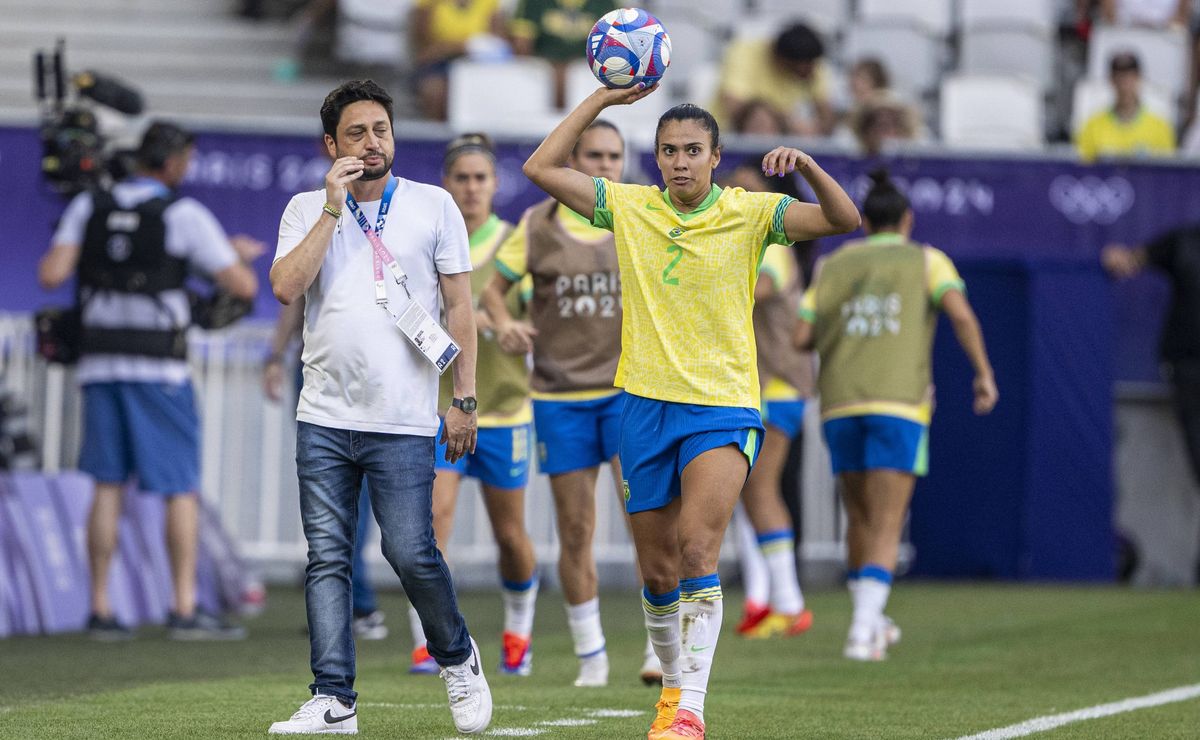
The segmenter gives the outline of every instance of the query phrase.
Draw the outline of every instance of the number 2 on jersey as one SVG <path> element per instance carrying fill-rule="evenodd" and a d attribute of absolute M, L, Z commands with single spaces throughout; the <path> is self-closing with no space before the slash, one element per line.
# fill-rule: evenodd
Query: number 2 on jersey
<path fill-rule="evenodd" d="M 670 277 L 671 273 L 683 257 L 683 251 L 682 247 L 676 244 L 670 244 L 666 250 L 668 254 L 675 253 L 674 257 L 663 271 L 662 276 L 664 284 L 671 285 L 678 285 L 680 280 L 676 277 Z"/>

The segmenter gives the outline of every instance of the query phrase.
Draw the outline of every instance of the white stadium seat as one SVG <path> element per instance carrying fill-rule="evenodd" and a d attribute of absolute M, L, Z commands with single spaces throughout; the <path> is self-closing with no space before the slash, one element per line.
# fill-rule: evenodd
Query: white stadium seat
<path fill-rule="evenodd" d="M 827 37 L 833 37 L 846 27 L 851 18 L 850 0 L 756 0 L 754 13 L 755 19 L 772 20 L 775 27 L 780 28 L 793 21 L 802 21 L 819 33 Z"/>
<path fill-rule="evenodd" d="M 940 101 L 942 140 L 948 147 L 962 149 L 1040 150 L 1044 142 L 1044 104 L 1042 93 L 1034 83 L 1018 78 L 991 76 L 962 76 L 948 76 L 942 83 Z"/>
<path fill-rule="evenodd" d="M 450 65 L 448 119 L 451 126 L 458 131 L 481 130 L 497 133 L 545 135 L 560 119 L 553 106 L 553 72 L 549 63 L 540 59 L 520 58 L 508 61 L 491 63 L 458 59 Z"/>
<path fill-rule="evenodd" d="M 1058 10 L 1054 0 L 960 0 L 960 25 L 965 32 L 974 29 L 1031 29 L 1050 35 L 1055 29 Z"/>
<path fill-rule="evenodd" d="M 1104 80 L 1085 79 L 1078 80 L 1073 91 L 1070 129 L 1073 134 L 1079 131 L 1085 121 L 1093 115 L 1113 105 L 1115 94 L 1110 84 Z M 1142 102 L 1147 109 L 1174 124 L 1175 120 L 1175 108 L 1169 94 L 1157 86 L 1150 84 L 1144 84 L 1142 90 Z"/>
<path fill-rule="evenodd" d="M 898 22 L 918 26 L 933 34 L 943 37 L 948 36 L 954 27 L 954 8 L 952 0 L 860 0 L 858 7 L 858 17 L 864 21 L 894 24 Z"/>
<path fill-rule="evenodd" d="M 890 24 L 872 24 L 860 23 L 850 27 L 843 44 L 843 63 L 848 67 L 864 57 L 877 57 L 886 64 L 894 87 L 904 94 L 922 95 L 935 89 L 941 75 L 944 52 L 944 43 L 918 27 Z"/>
<path fill-rule="evenodd" d="M 341 60 L 365 64 L 398 65 L 409 58 L 406 27 L 413 0 L 340 0 L 337 4 L 336 55 Z"/>
<path fill-rule="evenodd" d="M 1030 27 L 1024 28 L 1014 26 L 1006 28 L 997 26 L 968 28 L 963 30 L 960 37 L 959 71 L 966 74 L 989 74 L 1022 76 L 1035 81 L 1044 92 L 1053 89 L 1055 80 L 1055 46 L 1053 37 Z"/>
<path fill-rule="evenodd" d="M 1088 76 L 1093 79 L 1107 79 L 1109 75 L 1109 61 L 1116 52 L 1131 51 L 1140 58 L 1142 75 L 1145 80 L 1162 88 L 1173 97 L 1181 96 L 1189 76 L 1188 65 L 1190 50 L 1187 32 L 1183 29 L 1171 30 L 1161 30 L 1145 28 L 1102 26 L 1093 31 L 1089 47 Z"/>

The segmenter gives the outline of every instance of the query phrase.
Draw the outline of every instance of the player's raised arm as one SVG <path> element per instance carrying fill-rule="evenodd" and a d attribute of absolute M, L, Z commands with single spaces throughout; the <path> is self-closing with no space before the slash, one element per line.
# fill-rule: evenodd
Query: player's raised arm
<path fill-rule="evenodd" d="M 795 242 L 850 232 L 858 228 L 861 220 L 857 207 L 851 199 L 836 181 L 818 165 L 812 157 L 797 149 L 779 146 L 764 157 L 762 165 L 763 171 L 768 177 L 797 172 L 806 179 L 816 197 L 819 204 L 792 203 L 784 213 L 784 226 L 787 237 Z"/>
<path fill-rule="evenodd" d="M 604 109 L 613 105 L 630 104 L 643 98 L 657 89 L 657 84 L 648 87 L 640 85 L 626 89 L 599 88 L 576 107 L 547 137 L 524 164 L 523 171 L 528 178 L 565 206 L 589 219 L 593 219 L 596 191 L 593 179 L 568 165 L 568 161 L 579 137 Z"/>

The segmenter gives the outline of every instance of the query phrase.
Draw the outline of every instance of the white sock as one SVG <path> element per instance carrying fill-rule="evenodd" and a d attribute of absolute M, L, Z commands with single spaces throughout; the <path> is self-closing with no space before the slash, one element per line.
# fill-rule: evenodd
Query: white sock
<path fill-rule="evenodd" d="M 408 612 L 411 635 L 412 635 L 414 649 L 424 647 L 427 643 L 420 620 L 418 613 L 410 603 L 408 608 Z"/>
<path fill-rule="evenodd" d="M 680 667 L 679 663 L 681 648 L 679 608 L 679 590 L 675 589 L 667 594 L 653 595 L 644 587 L 643 592 L 643 607 L 646 627 L 650 641 L 662 667 L 663 677 L 663 686 L 667 688 L 679 688 L 681 684 Z"/>
<path fill-rule="evenodd" d="M 760 550 L 756 533 L 740 501 L 734 511 L 735 540 L 746 601 L 751 604 L 764 607 L 768 605 L 770 597 L 770 576 L 767 562 Z"/>
<path fill-rule="evenodd" d="M 770 607 L 775 612 L 789 615 L 801 613 L 804 607 L 804 600 L 799 584 L 796 568 L 794 539 L 790 530 L 780 530 L 776 532 L 769 532 L 758 535 L 758 543 L 770 574 Z"/>
<path fill-rule="evenodd" d="M 721 628 L 723 615 L 723 601 L 718 575 L 714 573 L 702 577 L 682 580 L 680 589 L 681 659 L 681 694 L 679 709 L 687 709 L 703 722 L 703 710 L 712 663 Z"/>
<path fill-rule="evenodd" d="M 890 594 L 892 576 L 890 572 L 879 566 L 867 565 L 859 571 L 855 586 L 850 588 L 853 602 L 853 615 L 849 635 L 850 640 L 856 642 L 865 642 L 870 641 L 880 622 Z"/>
<path fill-rule="evenodd" d="M 504 623 L 504 631 L 515 634 L 525 639 L 531 636 L 535 610 L 535 604 L 538 591 L 538 582 L 536 577 L 522 583 L 518 583 L 507 581 L 502 581 L 502 596 L 505 614 Z"/>
<path fill-rule="evenodd" d="M 576 605 L 567 604 L 566 608 L 569 628 L 573 639 L 575 655 L 581 658 L 589 657 L 605 651 L 605 641 L 601 624 L 599 605 L 599 599 L 597 597 Z"/>

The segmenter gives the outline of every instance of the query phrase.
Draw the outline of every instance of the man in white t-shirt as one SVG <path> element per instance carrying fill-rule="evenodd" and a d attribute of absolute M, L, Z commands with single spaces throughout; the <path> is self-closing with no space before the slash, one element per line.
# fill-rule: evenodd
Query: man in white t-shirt
<path fill-rule="evenodd" d="M 453 719 L 460 734 L 482 732 L 490 722 L 492 702 L 476 645 L 459 610 L 450 575 L 432 534 L 432 497 L 439 371 L 401 331 L 396 317 L 419 307 L 430 317 L 440 316 L 439 294 L 451 336 L 462 352 L 453 362 L 454 402 L 444 415 L 448 459 L 453 462 L 476 447 L 475 386 L 476 331 L 469 279 L 471 267 L 466 226 L 449 193 L 437 187 L 391 176 L 394 151 L 392 98 L 372 81 L 350 81 L 330 92 L 321 108 L 325 144 L 333 161 L 322 189 L 293 196 L 281 219 L 278 247 L 270 278 L 275 296 L 286 305 L 304 296 L 304 380 L 297 411 L 297 458 L 303 527 L 309 545 L 305 587 L 310 637 L 313 696 L 288 720 L 272 724 L 269 733 L 357 732 L 350 576 L 359 489 L 364 475 L 381 533 L 383 550 L 415 608 L 447 686 Z"/>
<path fill-rule="evenodd" d="M 199 425 L 186 355 L 186 330 L 192 319 L 184 281 L 188 273 L 210 276 L 222 290 L 240 299 L 253 299 L 258 281 L 246 263 L 263 253 L 263 244 L 242 235 L 229 240 L 214 215 L 195 199 L 178 197 L 173 190 L 183 181 L 193 154 L 193 134 L 164 120 L 148 126 L 137 152 L 138 174 L 106 191 L 84 192 L 73 198 L 60 220 L 50 248 L 39 264 L 39 283 L 51 290 L 77 275 L 82 328 L 81 358 L 75 375 L 83 390 L 83 431 L 79 468 L 97 481 L 88 522 L 88 548 L 91 582 L 91 613 L 87 628 L 94 639 L 111 641 L 131 638 L 132 630 L 116 620 L 108 592 L 110 566 L 115 549 L 124 486 L 135 475 L 141 491 L 166 496 L 166 533 L 174 585 L 167 635 L 179 640 L 244 638 L 246 632 L 196 608 L 196 572 L 199 513 Z"/>

